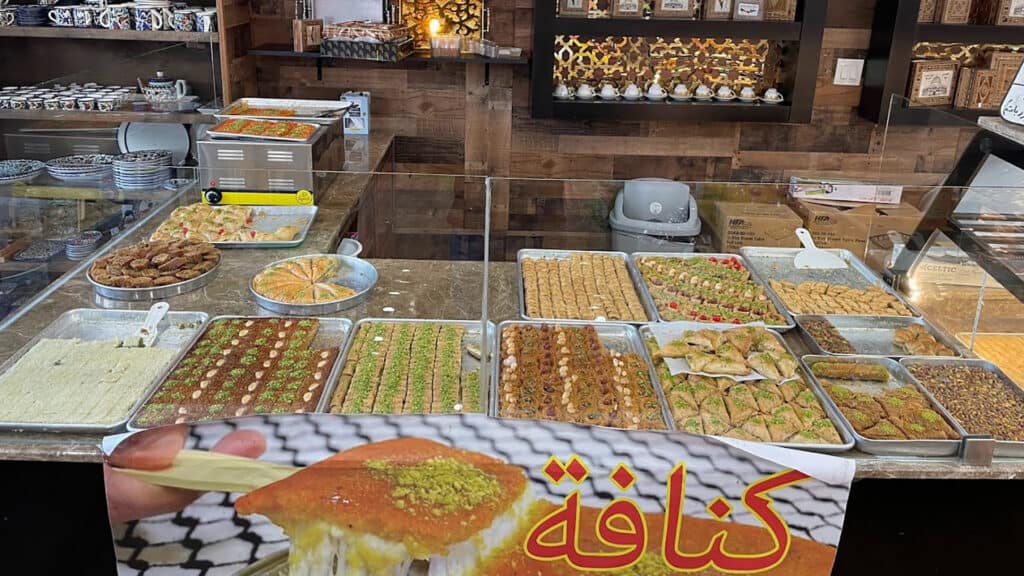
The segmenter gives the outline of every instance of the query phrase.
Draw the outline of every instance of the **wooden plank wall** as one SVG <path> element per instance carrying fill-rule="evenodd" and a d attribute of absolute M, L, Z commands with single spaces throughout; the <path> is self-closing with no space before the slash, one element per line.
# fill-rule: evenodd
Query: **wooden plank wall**
<path fill-rule="evenodd" d="M 865 57 L 875 0 L 834 0 L 830 6 L 812 122 L 808 125 L 543 120 L 529 118 L 530 71 L 528 66 L 492 66 L 487 84 L 480 65 L 406 63 L 397 65 L 347 62 L 325 64 L 322 80 L 317 80 L 315 66 L 307 61 L 262 58 L 256 67 L 260 96 L 335 98 L 343 90 L 356 89 L 372 91 L 372 126 L 396 133 L 396 168 L 404 172 L 485 174 L 530 179 L 498 184 L 492 191 L 497 250 L 509 256 L 524 245 L 575 248 L 607 246 L 609 242 L 605 219 L 617 187 L 609 184 L 549 182 L 534 179 L 621 179 L 653 176 L 696 181 L 745 182 L 785 182 L 792 175 L 879 179 L 924 186 L 937 184 L 950 169 L 964 138 L 962 130 L 950 128 L 909 128 L 890 132 L 882 159 L 885 129 L 857 117 L 860 88 L 831 85 L 836 57 Z M 395 192 L 419 205 L 396 213 L 395 230 L 439 235 L 443 228 L 455 234 L 482 229 L 483 191 L 480 181 L 435 177 L 425 191 L 423 179 L 398 179 Z M 488 0 L 493 26 L 488 37 L 503 45 L 531 47 L 534 0 Z M 257 0 L 253 7 L 254 36 L 273 37 L 290 11 L 273 0 Z M 766 201 L 784 192 L 783 187 L 763 187 L 749 192 Z M 424 198 L 428 193 L 447 195 L 448 200 Z"/>

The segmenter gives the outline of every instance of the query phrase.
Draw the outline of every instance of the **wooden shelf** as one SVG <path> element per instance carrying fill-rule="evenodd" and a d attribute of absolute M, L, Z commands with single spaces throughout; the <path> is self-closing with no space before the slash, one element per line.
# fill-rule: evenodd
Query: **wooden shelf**
<path fill-rule="evenodd" d="M 49 38 L 59 38 L 105 40 L 140 41 L 179 43 L 219 43 L 218 33 L 166 31 L 113 30 L 89 28 L 55 27 L 42 26 L 38 27 L 28 27 L 10 26 L 0 28 L 0 37 Z"/>
<path fill-rule="evenodd" d="M 250 55 L 277 57 L 306 58 L 316 59 L 327 58 L 318 52 L 297 52 L 293 50 L 291 45 L 283 44 L 270 44 L 248 49 L 247 52 Z"/>
<path fill-rule="evenodd" d="M 128 122 L 155 122 L 189 124 L 215 122 L 214 117 L 196 112 L 150 112 L 126 110 L 110 112 L 86 111 L 77 110 L 71 111 L 58 110 L 54 111 L 46 110 L 20 110 L 2 109 L 0 113 L 0 120 L 18 120 L 37 121 L 115 123 Z"/>
<path fill-rule="evenodd" d="M 754 104 L 723 102 L 633 102 L 619 101 L 615 102 L 593 101 L 556 101 L 553 107 L 554 117 L 572 119 L 601 118 L 616 118 L 624 120 L 690 120 L 758 122 L 787 122 L 790 116 L 790 106 L 784 104 L 778 105 Z"/>
<path fill-rule="evenodd" d="M 433 57 L 429 51 L 417 51 L 402 60 L 395 62 L 389 62 L 349 59 L 323 55 L 317 52 L 294 52 L 289 45 L 280 44 L 278 45 L 265 45 L 248 50 L 248 54 L 261 56 L 297 58 L 350 60 L 360 62 L 383 65 L 410 62 L 456 63 L 477 64 L 529 64 L 530 60 L 528 56 L 522 56 L 518 58 L 488 58 L 475 54 L 464 54 L 454 57 Z"/>
<path fill-rule="evenodd" d="M 1024 26 L 966 25 L 934 24 L 922 23 L 917 25 L 915 38 L 919 42 L 936 42 L 978 44 L 1013 44 L 1024 45 Z"/>
<path fill-rule="evenodd" d="M 894 95 L 902 96 L 907 92 L 915 45 L 920 42 L 936 42 L 962 44 L 1009 44 L 1024 45 L 1024 27 L 966 24 L 959 25 L 949 24 L 917 23 L 921 0 L 890 0 L 876 3 L 869 48 L 864 71 L 864 83 L 859 109 L 860 116 L 874 122 L 883 124 L 887 120 Z M 901 124 L 934 124 L 940 115 L 934 115 L 933 121 L 929 122 L 925 112 L 901 113 L 893 117 Z M 993 113 L 992 111 L 969 111 L 946 109 L 949 113 L 974 121 L 978 116 Z"/>
<path fill-rule="evenodd" d="M 489 58 L 476 54 L 464 54 L 454 57 L 433 57 L 429 51 L 417 51 L 405 59 L 405 61 L 416 62 L 424 62 L 482 64 L 530 64 L 529 56 L 525 55 L 515 58 Z"/>
<path fill-rule="evenodd" d="M 554 32 L 558 34 L 573 35 L 617 36 L 654 36 L 671 38 L 680 37 L 719 38 L 742 38 L 796 41 L 801 38 L 802 22 L 775 22 L 753 21 L 713 20 L 632 19 L 557 17 L 554 21 Z"/>

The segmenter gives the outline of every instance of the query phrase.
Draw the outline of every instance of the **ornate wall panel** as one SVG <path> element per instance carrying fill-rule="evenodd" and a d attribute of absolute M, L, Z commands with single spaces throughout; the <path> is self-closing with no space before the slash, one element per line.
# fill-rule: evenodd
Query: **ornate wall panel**
<path fill-rule="evenodd" d="M 736 40 L 730 39 L 617 37 L 591 38 L 580 36 L 557 36 L 555 42 L 555 61 L 553 73 L 555 82 L 575 86 L 583 82 L 597 83 L 611 82 L 622 88 L 631 81 L 645 87 L 655 80 L 668 87 L 682 81 L 692 85 L 703 83 L 710 86 L 725 84 L 734 87 L 752 86 L 759 91 L 778 84 L 781 45 L 767 40 Z"/>

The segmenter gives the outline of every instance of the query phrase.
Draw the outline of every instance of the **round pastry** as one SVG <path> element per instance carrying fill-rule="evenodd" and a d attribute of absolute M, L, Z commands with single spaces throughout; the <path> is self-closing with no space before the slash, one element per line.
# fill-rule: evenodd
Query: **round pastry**
<path fill-rule="evenodd" d="M 356 291 L 332 281 L 338 271 L 338 262 L 329 256 L 310 256 L 291 260 L 271 266 L 257 274 L 253 281 L 253 289 L 262 297 L 289 304 L 323 304 L 340 301 L 354 296 Z"/>
<path fill-rule="evenodd" d="M 193 242 L 185 240 L 143 242 L 114 250 L 98 259 L 89 270 L 89 275 L 92 280 L 101 285 L 118 288 L 148 288 L 171 285 L 191 280 L 211 271 L 217 266 L 220 260 L 220 251 L 211 244 Z"/>

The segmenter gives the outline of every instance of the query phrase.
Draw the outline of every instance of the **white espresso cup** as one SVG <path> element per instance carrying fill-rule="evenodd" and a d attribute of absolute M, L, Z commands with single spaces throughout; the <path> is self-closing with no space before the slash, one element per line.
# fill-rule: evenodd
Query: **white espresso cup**
<path fill-rule="evenodd" d="M 617 88 L 613 85 L 609 83 L 605 83 L 602 87 L 600 92 L 600 96 L 605 99 L 613 99 L 619 97 L 619 92 Z"/>

